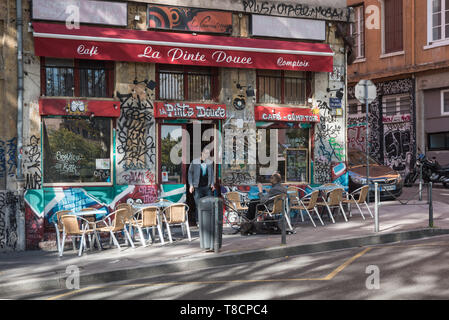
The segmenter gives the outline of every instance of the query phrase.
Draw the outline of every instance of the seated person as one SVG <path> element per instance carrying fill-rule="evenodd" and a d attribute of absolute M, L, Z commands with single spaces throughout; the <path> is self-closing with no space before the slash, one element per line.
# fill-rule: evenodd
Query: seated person
<path fill-rule="evenodd" d="M 287 190 L 281 183 L 282 179 L 280 173 L 274 173 L 270 178 L 270 180 L 272 187 L 266 195 L 263 194 L 262 184 L 260 183 L 258 184 L 259 194 L 259 199 L 251 201 L 248 206 L 248 210 L 246 215 L 248 219 L 253 220 L 256 214 L 257 206 L 264 203 L 269 199 L 277 195 L 283 194 L 287 194 Z"/>

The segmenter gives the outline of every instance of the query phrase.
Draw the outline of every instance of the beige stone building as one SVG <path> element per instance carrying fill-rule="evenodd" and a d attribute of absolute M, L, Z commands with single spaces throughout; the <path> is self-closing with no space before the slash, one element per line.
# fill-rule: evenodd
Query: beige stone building
<path fill-rule="evenodd" d="M 247 191 L 250 197 L 257 182 L 267 183 L 272 172 L 280 171 L 284 184 L 295 185 L 314 185 L 341 179 L 342 172 L 335 173 L 334 167 L 346 161 L 346 47 L 339 31 L 353 18 L 344 1 L 259 1 L 255 0 L 185 1 L 103 1 L 97 0 L 23 1 L 23 105 L 18 98 L 17 73 L 18 40 L 16 33 L 16 1 L 5 0 L 0 7 L 0 101 L 5 115 L 0 128 L 0 191 L 0 217 L 10 222 L 0 226 L 0 249 L 32 249 L 55 239 L 54 225 L 57 210 L 70 210 L 75 212 L 88 207 L 110 212 L 120 203 L 152 203 L 161 197 L 194 206 L 193 197 L 189 192 L 187 173 L 190 163 L 206 145 L 213 150 L 209 155 L 215 163 L 214 175 L 217 195 L 233 190 Z M 24 128 L 18 131 L 18 111 Z"/>

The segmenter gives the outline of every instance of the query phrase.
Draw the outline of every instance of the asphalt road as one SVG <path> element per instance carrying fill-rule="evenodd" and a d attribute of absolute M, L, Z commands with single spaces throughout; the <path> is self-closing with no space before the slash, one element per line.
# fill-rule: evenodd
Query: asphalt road
<path fill-rule="evenodd" d="M 300 299 L 349 300 L 394 299 L 449 299 L 449 236 L 440 236 L 427 239 L 396 244 L 365 247 L 307 255 L 296 256 L 201 270 L 193 273 L 189 271 L 169 275 L 103 285 L 83 287 L 77 289 L 47 292 L 11 298 L 16 299 L 73 300 L 83 299 L 92 300 L 213 300 L 217 301 L 234 300 L 296 300 Z M 202 304 L 207 305 L 207 301 L 203 301 Z"/>

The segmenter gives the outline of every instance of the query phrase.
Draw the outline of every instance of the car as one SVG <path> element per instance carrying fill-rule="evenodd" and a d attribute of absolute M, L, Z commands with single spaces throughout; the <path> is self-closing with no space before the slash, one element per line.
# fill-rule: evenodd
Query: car
<path fill-rule="evenodd" d="M 368 157 L 369 171 L 370 193 L 369 192 L 370 201 L 374 201 L 374 183 L 377 182 L 380 189 L 380 200 L 388 200 L 395 199 L 402 194 L 403 180 L 400 173 L 387 166 L 378 163 L 375 159 Z M 365 152 L 354 149 L 348 149 L 348 163 L 347 167 L 348 175 L 348 185 L 349 193 L 367 184 L 367 177 L 366 173 L 367 161 L 367 156 Z"/>

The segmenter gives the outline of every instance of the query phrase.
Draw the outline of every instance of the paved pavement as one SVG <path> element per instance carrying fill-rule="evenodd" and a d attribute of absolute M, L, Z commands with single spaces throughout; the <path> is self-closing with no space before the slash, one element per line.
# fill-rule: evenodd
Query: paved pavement
<path fill-rule="evenodd" d="M 66 280 L 69 275 L 67 267 L 72 266 L 79 268 L 81 285 L 105 283 L 171 273 L 183 270 L 196 270 L 207 267 L 229 265 L 237 263 L 319 252 L 423 238 L 449 233 L 449 212 L 448 205 L 440 201 L 433 202 L 434 229 L 428 227 L 429 207 L 425 200 L 420 202 L 415 198 L 404 205 L 397 201 L 383 202 L 379 209 L 379 221 L 380 229 L 378 233 L 374 232 L 374 219 L 364 210 L 366 220 L 362 219 L 356 208 L 352 209 L 353 217 L 346 223 L 340 215 L 335 224 L 325 219 L 325 227 L 318 224 L 316 228 L 308 221 L 299 224 L 295 229 L 296 233 L 287 235 L 287 244 L 281 244 L 281 235 L 259 235 L 243 236 L 239 234 L 232 234 L 230 229 L 224 229 L 222 247 L 218 253 L 206 252 L 200 248 L 198 229 L 192 228 L 192 241 L 182 238 L 180 232 L 176 235 L 179 239 L 172 244 L 162 245 L 158 243 L 143 247 L 136 240 L 136 249 L 124 248 L 121 252 L 115 248 L 107 249 L 101 252 L 96 251 L 88 252 L 80 257 L 70 249 L 60 258 L 55 251 L 31 251 L 0 254 L 0 298 L 6 298 L 15 294 L 35 292 L 66 287 Z M 374 215 L 373 204 L 369 204 Z"/>

